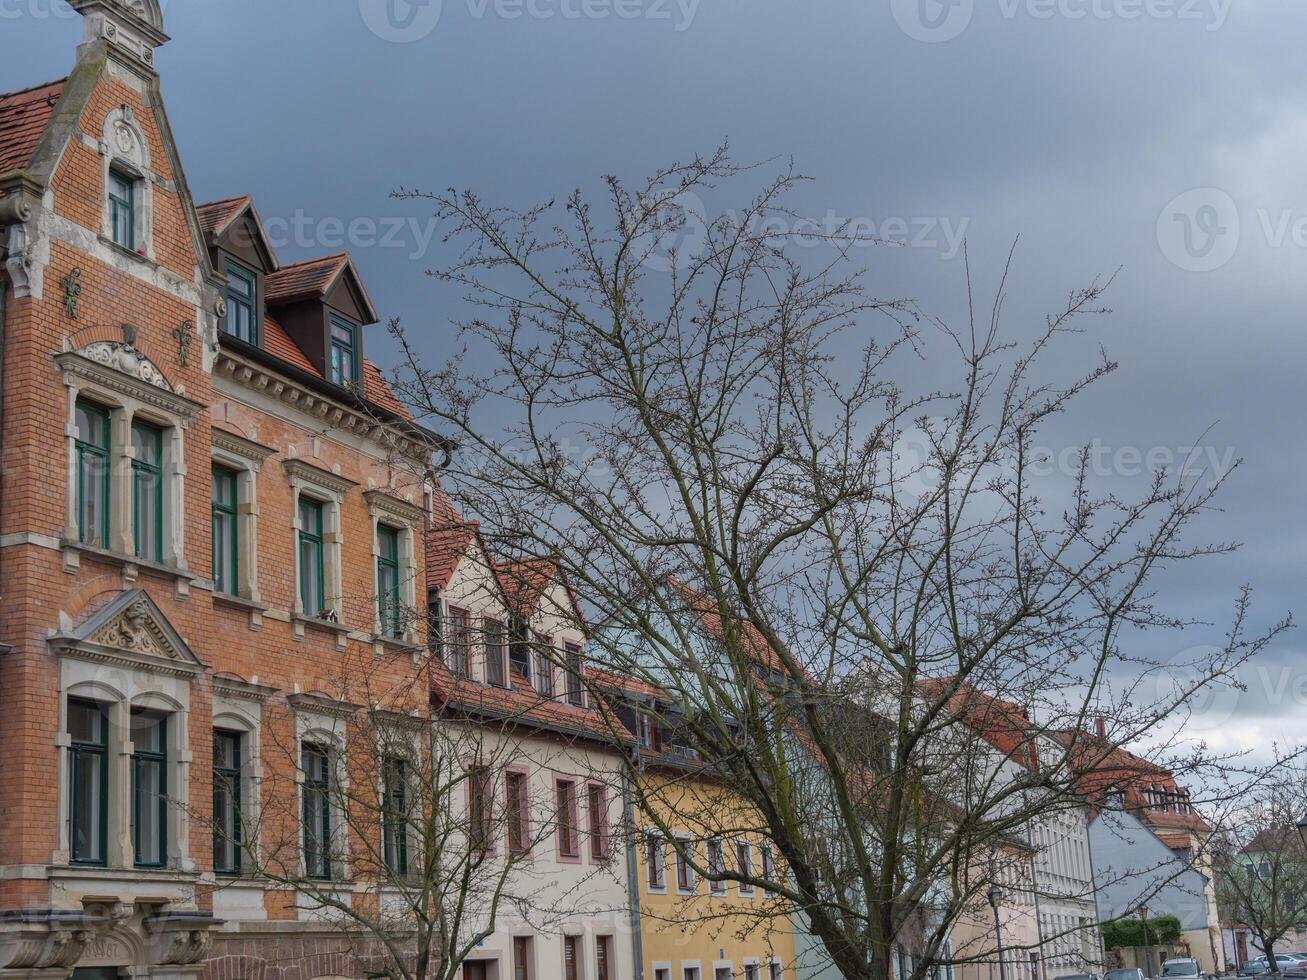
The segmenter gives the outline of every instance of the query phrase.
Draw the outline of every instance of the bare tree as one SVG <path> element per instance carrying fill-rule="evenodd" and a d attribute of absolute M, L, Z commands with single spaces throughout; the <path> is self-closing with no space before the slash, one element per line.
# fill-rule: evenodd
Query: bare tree
<path fill-rule="evenodd" d="M 1212 861 L 1217 897 L 1225 921 L 1233 925 L 1242 924 L 1254 935 L 1272 973 L 1281 973 L 1275 958 L 1276 946 L 1283 950 L 1282 940 L 1307 926 L 1307 850 L 1296 825 L 1307 805 L 1302 774 L 1287 765 L 1272 779 L 1254 791 L 1246 801 L 1231 810 L 1212 847 Z"/>
<path fill-rule="evenodd" d="M 1131 501 L 1096 488 L 1087 449 L 1062 483 L 1040 475 L 1040 434 L 1117 365 L 1100 352 L 1065 373 L 1055 359 L 1103 308 L 1104 281 L 1077 290 L 1033 331 L 1003 327 L 1007 271 L 988 310 L 974 303 L 960 326 L 923 316 L 912 302 L 868 297 L 847 261 L 857 233 L 834 228 L 820 250 L 798 250 L 789 195 L 801 178 L 788 171 L 765 183 L 743 208 L 709 218 L 702 202 L 750 177 L 722 151 L 660 170 L 636 188 L 609 177 L 602 208 L 577 191 L 563 203 L 520 211 L 489 206 L 476 193 L 403 191 L 399 196 L 433 206 L 460 254 L 440 278 L 464 290 L 475 312 L 459 324 L 465 350 L 447 363 L 430 363 L 399 323 L 391 325 L 407 359 L 397 385 L 415 412 L 461 444 L 442 482 L 502 554 L 550 554 L 602 628 L 590 642 L 590 657 L 667 693 L 682 734 L 716 776 L 745 799 L 777 853 L 777 874 L 697 859 L 696 874 L 765 888 L 800 914 L 845 978 L 887 978 L 893 958 L 910 946 L 914 978 L 952 960 L 950 933 L 964 917 L 984 916 L 1011 855 L 1028 853 L 1032 819 L 1079 803 L 1079 777 L 1099 749 L 1080 735 L 1103 717 L 1110 746 L 1148 738 L 1148 754 L 1194 780 L 1230 763 L 1182 740 L 1183 715 L 1193 694 L 1227 682 L 1288 623 L 1251 630 L 1245 590 L 1221 650 L 1180 663 L 1136 645 L 1140 633 L 1188 626 L 1156 601 L 1153 583 L 1163 567 L 1227 553 L 1233 545 L 1191 539 L 1222 481 L 1194 471 L 1160 472 Z M 1039 767 L 1009 767 L 951 705 L 962 690 L 984 691 L 1030 710 L 1029 738 L 1045 745 Z M 918 392 L 904 380 L 927 368 Z"/>
<path fill-rule="evenodd" d="M 557 833 L 556 816 L 543 799 L 513 798 L 499 789 L 506 769 L 538 770 L 530 739 L 529 715 L 539 702 L 529 701 L 492 718 L 477 716 L 451 691 L 458 685 L 441 660 L 428 651 L 414 652 L 411 670 L 393 668 L 394 652 L 376 660 L 369 654 L 349 663 L 327 689 L 291 694 L 284 705 L 267 705 L 260 745 L 263 778 L 253 793 L 223 772 L 222 760 L 215 755 L 215 817 L 204 816 L 214 836 L 216 865 L 240 872 L 219 887 L 253 877 L 278 890 L 300 911 L 335 928 L 369 973 L 404 980 L 457 980 L 463 964 L 491 934 L 512 924 L 547 930 L 569 915 L 571 900 L 532 858 L 532 851 Z M 480 641 L 469 633 L 458 641 L 468 647 Z"/>

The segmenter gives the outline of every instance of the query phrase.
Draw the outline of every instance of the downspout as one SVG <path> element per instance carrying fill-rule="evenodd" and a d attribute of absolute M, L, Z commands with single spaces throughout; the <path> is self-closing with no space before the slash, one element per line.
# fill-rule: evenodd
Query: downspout
<path fill-rule="evenodd" d="M 634 980 L 644 980 L 641 920 L 639 897 L 639 870 L 635 829 L 633 793 L 630 771 L 623 771 L 623 798 L 627 837 L 627 864 L 629 911 L 634 965 L 633 974 Z M 635 747 L 631 751 L 632 768 L 638 765 L 639 748 Z"/>
<path fill-rule="evenodd" d="M 7 315 L 6 292 L 9 285 L 7 278 L 0 277 L 0 460 L 4 460 L 4 441 L 3 436 L 4 428 L 5 370 L 4 353 L 7 347 L 6 319 Z M 5 467 L 0 464 L 0 515 L 3 515 L 4 493 L 4 477 Z M 0 635 L 0 655 L 9 653 L 12 648 L 4 642 L 4 637 Z M 0 603 L 5 597 L 0 593 Z M 4 553 L 0 548 L 0 556 Z"/>

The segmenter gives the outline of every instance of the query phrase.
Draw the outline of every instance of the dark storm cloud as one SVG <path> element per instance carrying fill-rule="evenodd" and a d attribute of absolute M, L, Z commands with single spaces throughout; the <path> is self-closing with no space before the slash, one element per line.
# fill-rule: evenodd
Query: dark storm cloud
<path fill-rule="evenodd" d="M 1265 621 L 1301 605 L 1307 525 L 1302 518 L 1307 287 L 1307 73 L 1301 69 L 1307 7 L 1298 0 L 520 0 L 174 0 L 165 7 L 172 42 L 159 55 L 166 95 L 193 189 L 201 200 L 251 191 L 286 258 L 351 247 L 383 312 L 423 328 L 433 358 L 446 352 L 455 297 L 421 274 L 446 259 L 425 213 L 387 198 L 395 186 L 474 186 L 491 200 L 523 205 L 563 194 L 610 172 L 634 178 L 729 137 L 737 160 L 790 159 L 815 179 L 791 203 L 816 223 L 854 219 L 905 244 L 860 254 L 875 292 L 916 297 L 928 312 L 955 319 L 964 311 L 963 263 L 949 243 L 965 232 L 978 291 L 993 290 L 1010 242 L 1021 235 L 1007 309 L 1013 330 L 1029 330 L 1072 289 L 1119 270 L 1095 336 L 1064 350 L 1064 370 L 1088 363 L 1100 339 L 1123 366 L 1044 437 L 1050 450 L 1096 441 L 1106 451 L 1104 481 L 1125 494 L 1147 480 L 1135 463 L 1196 445 L 1216 459 L 1243 458 L 1205 531 L 1247 543 L 1237 556 L 1178 571 L 1165 582 L 1170 607 L 1216 624 L 1177 636 L 1140 638 L 1162 652 L 1219 642 L 1238 584 L 1252 582 Z M 67 71 L 81 27 L 55 0 L 0 0 L 0 87 L 21 87 Z M 1253 744 L 1295 729 L 1302 698 L 1243 696 L 1248 725 L 1224 730 Z M 1302 641 L 1292 634 L 1267 657 L 1267 670 L 1295 669 Z M 392 353 L 379 327 L 369 350 L 384 363 Z M 705 206 L 740 207 L 752 185 Z M 1048 494 L 1057 499 L 1060 474 L 1049 473 Z"/>

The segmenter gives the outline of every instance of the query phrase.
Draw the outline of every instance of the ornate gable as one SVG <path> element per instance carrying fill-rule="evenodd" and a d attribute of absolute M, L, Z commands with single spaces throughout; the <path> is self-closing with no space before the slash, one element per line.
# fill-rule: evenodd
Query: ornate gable
<path fill-rule="evenodd" d="M 188 674 L 204 672 L 207 668 L 191 650 L 148 594 L 143 589 L 134 589 L 122 593 L 78 626 L 64 630 L 50 639 L 51 647 L 62 654 L 105 662 L 136 663 L 145 662 L 157 668 Z"/>

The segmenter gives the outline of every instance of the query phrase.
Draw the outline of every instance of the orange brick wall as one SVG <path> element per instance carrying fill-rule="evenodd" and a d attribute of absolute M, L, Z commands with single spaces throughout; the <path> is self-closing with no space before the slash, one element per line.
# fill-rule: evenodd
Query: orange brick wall
<path fill-rule="evenodd" d="M 417 707 L 425 704 L 425 683 L 408 654 L 351 641 L 341 653 L 331 633 L 310 627 L 297 642 L 290 623 L 273 617 L 290 611 L 294 593 L 290 486 L 279 462 L 293 446 L 299 456 L 357 482 L 343 507 L 345 625 L 371 631 L 374 581 L 369 513 L 361 490 L 392 485 L 389 467 L 338 444 L 326 433 L 224 402 L 201 413 L 186 433 L 185 554 L 190 570 L 207 579 L 210 566 L 210 430 L 216 409 L 224 427 L 277 450 L 259 473 L 259 588 L 271 610 L 256 633 L 245 611 L 216 603 L 209 592 L 195 587 L 179 599 L 172 577 L 143 569 L 138 580 L 211 672 L 233 673 L 283 691 L 328 689 L 343 675 L 369 676 L 378 688 L 403 689 Z M 60 242 L 52 244 L 42 300 L 6 298 L 3 379 L 3 456 L 0 476 L 0 535 L 27 533 L 57 538 L 63 531 L 66 501 L 65 392 L 53 357 L 69 343 L 75 348 L 99 339 L 120 340 L 124 321 L 140 328 L 136 344 L 189 398 L 214 406 L 213 379 L 204 373 L 198 335 L 185 368 L 179 362 L 174 327 L 195 317 L 195 307 Z M 63 571 L 59 552 L 29 543 L 0 548 L 0 640 L 14 646 L 0 664 L 0 865 L 46 865 L 56 844 L 57 663 L 44 642 L 64 612 L 77 623 L 123 587 L 121 565 L 84 555 L 76 575 Z M 52 184 L 57 214 L 97 233 L 101 227 L 102 174 L 100 157 L 74 140 L 65 152 Z M 197 258 L 179 197 L 154 187 L 154 247 L 159 264 L 189 283 L 195 280 Z M 154 113 L 129 86 L 105 77 L 80 122 L 83 132 L 98 141 L 107 113 L 127 102 L 148 138 L 153 171 L 172 177 Z M 210 804 L 212 691 L 206 678 L 192 685 L 190 805 L 203 814 Z M 293 724 L 280 694 L 263 707 L 265 792 L 290 792 L 291 756 L 277 747 L 293 742 Z M 49 900 L 44 880 L 0 881 L 0 908 L 39 905 Z M 82 269 L 78 318 L 66 316 L 59 280 L 74 267 Z M 210 868 L 211 844 L 202 824 L 191 821 L 191 852 L 201 868 Z M 277 917 L 291 914 L 284 896 L 269 895 L 269 912 Z M 310 459 L 314 436 L 320 436 L 320 456 Z M 425 594 L 419 570 L 418 596 Z"/>

